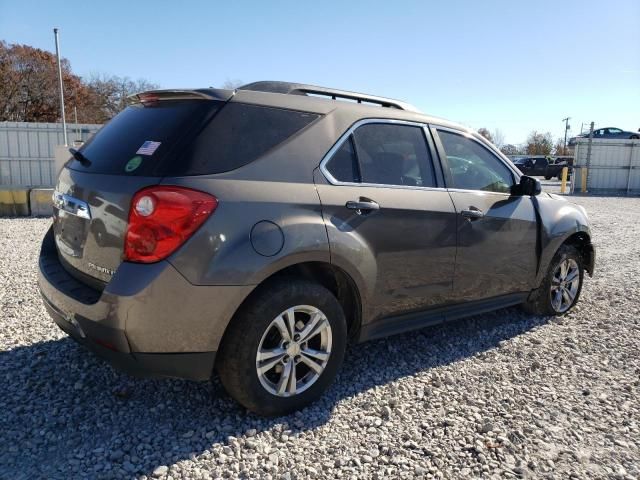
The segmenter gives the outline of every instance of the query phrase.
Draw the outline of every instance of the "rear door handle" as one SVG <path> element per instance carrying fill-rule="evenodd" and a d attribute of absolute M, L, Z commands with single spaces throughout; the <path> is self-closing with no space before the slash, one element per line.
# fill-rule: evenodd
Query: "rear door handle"
<path fill-rule="evenodd" d="M 361 199 L 358 201 L 347 201 L 345 205 L 347 209 L 355 210 L 358 215 L 362 214 L 363 212 L 367 212 L 381 209 L 378 203 L 372 200 L 366 199 L 367 200 Z"/>
<path fill-rule="evenodd" d="M 481 218 L 484 216 L 484 212 L 481 210 L 475 207 L 469 207 L 469 209 L 465 209 L 460 212 L 462 216 L 469 219 L 470 220 Z"/>

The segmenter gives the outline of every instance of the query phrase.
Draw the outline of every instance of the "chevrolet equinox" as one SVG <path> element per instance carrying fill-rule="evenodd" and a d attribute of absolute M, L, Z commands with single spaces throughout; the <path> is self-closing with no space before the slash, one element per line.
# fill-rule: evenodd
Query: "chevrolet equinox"
<path fill-rule="evenodd" d="M 60 173 L 53 197 L 53 225 L 44 238 L 39 259 L 39 285 L 46 308 L 60 328 L 117 367 L 133 374 L 207 380 L 215 370 L 229 394 L 248 409 L 263 415 L 281 415 L 300 408 L 318 398 L 336 377 L 349 341 L 360 342 L 518 304 L 536 315 L 563 315 L 578 301 L 585 271 L 593 275 L 595 256 L 586 210 L 552 194 L 542 193 L 538 180 L 525 176 L 485 138 L 456 124 L 419 113 L 413 106 L 391 99 L 308 85 L 280 82 L 257 82 L 233 90 L 213 89 L 147 91 L 133 96 L 129 105 L 70 157 Z"/>

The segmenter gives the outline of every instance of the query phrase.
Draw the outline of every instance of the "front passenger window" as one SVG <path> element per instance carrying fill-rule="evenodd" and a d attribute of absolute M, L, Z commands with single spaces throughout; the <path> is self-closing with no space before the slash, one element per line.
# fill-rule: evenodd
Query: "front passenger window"
<path fill-rule="evenodd" d="M 508 167 L 496 156 L 477 142 L 463 135 L 447 131 L 439 130 L 438 134 L 444 148 L 453 184 L 453 188 L 469 190 L 479 190 L 503 193 L 510 193 L 514 182 L 514 176 Z"/>

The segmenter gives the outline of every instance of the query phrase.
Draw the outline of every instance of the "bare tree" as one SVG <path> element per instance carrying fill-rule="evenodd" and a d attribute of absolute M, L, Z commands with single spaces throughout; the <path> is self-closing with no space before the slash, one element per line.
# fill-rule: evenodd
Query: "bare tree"
<path fill-rule="evenodd" d="M 549 132 L 543 134 L 536 131 L 532 131 L 529 135 L 527 139 L 527 145 L 526 150 L 527 154 L 534 155 L 546 155 L 550 154 L 554 146 L 552 136 Z"/>
<path fill-rule="evenodd" d="M 522 153 L 518 147 L 512 144 L 505 144 L 507 145 L 503 145 L 500 149 L 504 155 L 517 155 L 521 153 Z"/>
<path fill-rule="evenodd" d="M 143 91 L 157 89 L 157 85 L 143 79 L 133 80 L 128 77 L 109 76 L 102 74 L 92 74 L 88 81 L 88 85 L 91 89 L 93 93 L 94 105 L 103 123 L 116 115 L 127 106 L 127 97 L 133 94 Z"/>
<path fill-rule="evenodd" d="M 504 136 L 503 132 L 499 129 L 495 129 L 492 133 L 491 135 L 493 139 L 493 143 L 499 148 L 503 146 L 504 144 Z"/>
<path fill-rule="evenodd" d="M 238 79 L 228 79 L 223 83 L 222 88 L 225 89 L 234 90 L 244 84 L 245 83 Z"/>
<path fill-rule="evenodd" d="M 570 154 L 568 147 L 565 147 L 564 140 L 563 138 L 558 138 L 555 145 L 554 150 L 554 154 L 557 155 L 561 156 L 565 156 Z"/>
<path fill-rule="evenodd" d="M 478 130 L 478 134 L 479 134 L 485 138 L 490 142 L 493 142 L 493 139 L 491 134 L 488 129 L 487 129 L 483 127 L 479 129 Z"/>

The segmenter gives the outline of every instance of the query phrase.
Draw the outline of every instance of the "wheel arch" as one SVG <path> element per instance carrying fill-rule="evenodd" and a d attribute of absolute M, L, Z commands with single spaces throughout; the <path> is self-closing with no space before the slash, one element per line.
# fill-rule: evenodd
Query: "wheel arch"
<path fill-rule="evenodd" d="M 595 263 L 595 251 L 592 244 L 590 235 L 584 231 L 579 231 L 570 235 L 563 241 L 561 245 L 569 245 L 575 247 L 580 254 L 584 262 L 584 267 L 591 277 L 593 274 Z"/>
<path fill-rule="evenodd" d="M 591 242 L 591 234 L 586 230 L 576 229 L 574 231 L 568 232 L 564 235 L 555 237 L 549 242 L 543 251 L 539 268 L 536 280 L 536 288 L 541 284 L 547 272 L 553 258 L 562 245 L 569 245 L 575 247 L 583 258 L 585 270 L 592 276 L 594 271 L 595 261 L 595 250 Z"/>
<path fill-rule="evenodd" d="M 229 326 L 234 322 L 238 315 L 255 297 L 275 283 L 284 280 L 292 281 L 301 280 L 311 281 L 322 285 L 335 295 L 343 309 L 347 323 L 347 329 L 349 340 L 357 338 L 362 320 L 362 303 L 359 288 L 351 276 L 341 268 L 328 262 L 318 261 L 307 261 L 286 266 L 264 278 L 247 296 L 239 305 L 226 327 L 218 345 L 218 350 L 224 342 L 226 334 L 229 330 Z"/>
<path fill-rule="evenodd" d="M 584 260 L 584 266 L 589 274 L 593 276 L 596 252 L 592 244 L 590 226 L 586 210 L 580 206 L 569 202 L 566 198 L 551 194 L 541 194 L 535 198 L 540 223 L 539 238 L 540 250 L 538 268 L 533 288 L 538 288 L 547 273 L 550 264 L 559 248 L 564 244 L 571 245 L 578 249 Z"/>

